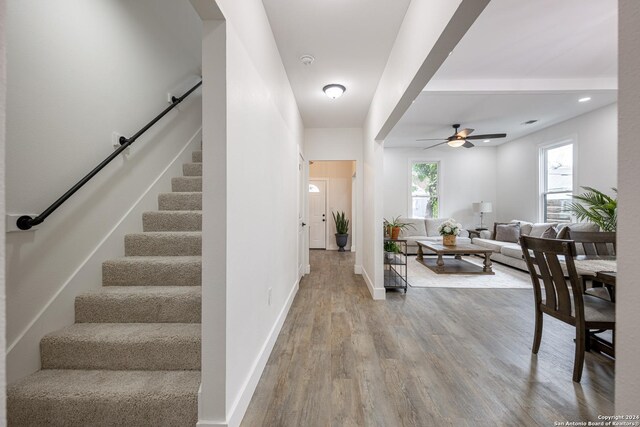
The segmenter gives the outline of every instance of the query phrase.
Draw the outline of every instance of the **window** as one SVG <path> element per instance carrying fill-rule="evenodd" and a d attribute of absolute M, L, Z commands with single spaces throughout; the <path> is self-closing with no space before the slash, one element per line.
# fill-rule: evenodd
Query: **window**
<path fill-rule="evenodd" d="M 412 162 L 411 167 L 411 181 L 410 185 L 411 197 L 411 204 L 410 209 L 411 217 L 418 218 L 439 218 L 439 162 Z"/>
<path fill-rule="evenodd" d="M 572 200 L 572 196 L 574 185 L 574 144 L 565 142 L 551 146 L 541 148 L 541 186 L 542 190 L 541 199 L 541 214 L 543 222 L 549 222 L 566 223 L 571 222 L 571 212 L 567 209 L 568 205 Z"/>

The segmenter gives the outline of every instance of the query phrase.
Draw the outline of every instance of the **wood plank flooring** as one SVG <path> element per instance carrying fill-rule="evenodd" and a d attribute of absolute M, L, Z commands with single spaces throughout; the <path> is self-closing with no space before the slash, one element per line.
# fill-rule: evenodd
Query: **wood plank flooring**
<path fill-rule="evenodd" d="M 241 426 L 550 426 L 555 421 L 596 421 L 599 414 L 613 415 L 614 363 L 603 356 L 587 353 L 581 385 L 572 382 L 574 328 L 546 317 L 541 347 L 538 356 L 530 354 L 533 335 L 533 295 L 531 289 L 483 289 L 409 288 L 408 293 L 388 292 L 386 301 L 373 301 L 362 278 L 353 274 L 354 254 L 329 251 L 311 251 L 311 274 L 305 276 Z"/>

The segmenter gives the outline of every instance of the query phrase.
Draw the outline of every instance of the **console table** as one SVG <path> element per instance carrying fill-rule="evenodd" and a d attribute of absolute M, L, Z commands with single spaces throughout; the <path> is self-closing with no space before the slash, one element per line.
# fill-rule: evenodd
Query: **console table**
<path fill-rule="evenodd" d="M 406 295 L 408 282 L 407 279 L 407 240 L 401 239 L 396 239 L 384 238 L 385 243 L 395 243 L 399 248 L 401 252 L 393 253 L 385 252 L 384 257 L 384 285 L 385 289 L 402 289 Z"/>

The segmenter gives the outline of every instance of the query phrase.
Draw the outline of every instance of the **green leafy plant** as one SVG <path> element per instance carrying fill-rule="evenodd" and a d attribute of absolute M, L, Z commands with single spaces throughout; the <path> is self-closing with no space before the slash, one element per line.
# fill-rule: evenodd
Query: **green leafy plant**
<path fill-rule="evenodd" d="M 387 241 L 388 242 L 384 242 L 384 250 L 385 252 L 394 253 L 400 253 L 400 249 L 399 245 L 395 242 Z"/>
<path fill-rule="evenodd" d="M 332 215 L 335 223 L 336 231 L 337 234 L 348 234 L 349 226 L 349 221 L 346 217 L 344 211 L 336 213 L 332 211 Z"/>
<path fill-rule="evenodd" d="M 391 221 L 384 219 L 384 225 L 387 227 L 397 227 L 403 230 L 410 228 L 415 228 L 413 224 L 408 223 L 404 223 L 400 221 L 400 216 L 396 217 L 391 219 L 393 220 Z"/>
<path fill-rule="evenodd" d="M 597 224 L 603 231 L 616 231 L 617 225 L 617 197 L 613 198 L 594 188 L 593 187 L 581 187 L 587 192 L 577 195 L 571 195 L 575 201 L 568 204 L 568 210 L 572 212 L 580 222 L 584 220 Z M 612 188 L 613 191 L 617 194 L 617 188 Z"/>

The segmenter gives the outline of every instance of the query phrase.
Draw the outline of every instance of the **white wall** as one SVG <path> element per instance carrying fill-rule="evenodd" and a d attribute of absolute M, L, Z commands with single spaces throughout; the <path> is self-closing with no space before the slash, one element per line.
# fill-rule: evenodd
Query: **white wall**
<path fill-rule="evenodd" d="M 113 151 L 111 137 L 113 131 L 131 135 L 167 106 L 167 92 L 181 93 L 200 73 L 201 22 L 189 3 L 169 0 L 144 0 L 133 2 L 62 0 L 54 3 L 34 0 L 10 0 L 8 4 L 7 39 L 7 139 L 6 200 L 8 213 L 39 213 Z M 101 286 L 100 259 L 90 258 L 93 251 L 105 258 L 123 255 L 122 232 L 142 230 L 140 216 L 126 222 L 115 237 L 112 232 L 137 202 L 197 132 L 201 124 L 200 98 L 197 92 L 131 147 L 129 154 L 115 160 L 34 231 L 7 233 L 7 340 L 9 345 L 8 370 L 14 380 L 38 368 L 38 341 L 42 335 L 64 324 L 73 322 L 73 296 L 80 291 Z M 67 311 L 52 313 L 46 308 L 62 293 Z M 64 294 L 63 289 L 74 288 L 74 293 Z"/>
<path fill-rule="evenodd" d="M 314 161 L 309 167 L 309 179 L 325 179 L 327 183 L 327 205 L 326 250 L 338 250 L 335 238 L 336 229 L 332 214 L 334 212 L 344 212 L 346 217 L 350 222 L 349 227 L 349 238 L 345 250 L 351 250 L 351 241 L 353 220 L 352 211 L 352 197 L 353 161 Z"/>
<path fill-rule="evenodd" d="M 618 273 L 620 284 L 617 288 L 617 300 L 616 363 L 615 414 L 637 414 L 640 410 L 640 366 L 637 361 L 640 350 L 640 331 L 638 327 L 640 323 L 640 288 L 637 281 L 640 276 L 640 263 L 638 263 L 638 242 L 640 238 L 640 223 L 637 216 L 640 211 L 640 192 L 637 187 L 640 180 L 640 147 L 637 136 L 640 132 L 640 106 L 638 102 L 640 95 L 640 46 L 637 42 L 640 38 L 640 3 L 635 0 L 619 0 L 619 128 L 620 133 L 619 146 L 619 187 L 618 258 L 619 262 Z"/>
<path fill-rule="evenodd" d="M 213 346 L 217 340 L 226 350 L 224 359 L 203 359 L 203 370 L 199 425 L 239 425 L 297 290 L 298 186 L 298 147 L 303 145 L 303 127 L 294 97 L 277 49 L 262 2 L 258 0 L 243 1 L 219 0 L 218 5 L 226 21 L 226 149 L 217 148 L 226 158 L 226 177 L 217 184 L 226 186 L 221 203 L 226 205 L 226 216 L 221 223 L 203 225 L 203 234 L 212 235 L 212 225 L 226 242 L 226 271 L 209 270 L 213 277 L 205 272 L 203 276 L 203 295 L 209 292 L 208 288 L 226 279 L 226 294 L 220 290 L 220 295 L 226 299 L 226 328 L 203 323 L 203 342 Z M 219 394 L 216 386 L 223 382 L 225 389 L 224 406 L 218 405 Z M 222 379 L 214 374 L 217 368 L 226 373 Z M 203 152 L 208 150 L 210 141 L 205 137 Z M 213 200 L 205 196 L 206 208 Z"/>
<path fill-rule="evenodd" d="M 384 217 L 389 219 L 399 215 L 405 217 L 410 216 L 409 206 L 410 196 L 410 165 L 413 160 L 440 162 L 440 218 L 453 217 L 466 228 L 479 226 L 480 216 L 472 212 L 472 203 L 482 201 L 496 203 L 496 149 L 492 147 L 478 147 L 471 149 L 446 147 L 429 150 L 410 148 L 384 148 L 384 173 L 383 177 L 384 199 Z M 484 225 L 493 223 L 493 214 L 484 214 Z"/>
<path fill-rule="evenodd" d="M 534 221 L 538 220 L 538 199 L 539 149 L 540 145 L 564 140 L 569 138 L 573 139 L 577 149 L 577 162 L 576 169 L 578 186 L 590 186 L 612 194 L 611 188 L 617 186 L 617 105 L 613 104 L 555 125 L 497 147 L 497 194 L 498 200 L 496 212 L 496 218 L 501 221 L 520 219 Z"/>
<path fill-rule="evenodd" d="M 409 6 L 369 109 L 363 128 L 363 173 L 364 178 L 363 217 L 363 274 L 373 298 L 385 299 L 385 292 L 383 287 L 382 230 L 383 213 L 382 209 L 383 149 L 381 143 L 438 69 L 448 55 L 489 2 L 489 0 L 412 0 Z"/>
<path fill-rule="evenodd" d="M 4 217 L 5 213 L 5 180 L 4 176 L 5 164 L 5 116 L 6 104 L 5 43 L 5 0 L 0 0 L 0 218 Z M 0 221 L 0 349 L 5 349 L 5 330 L 6 326 L 5 305 L 5 227 L 4 222 Z M 6 421 L 6 390 L 5 386 L 6 380 L 5 352 L 0 350 L 0 425 L 5 425 Z"/>
<path fill-rule="evenodd" d="M 356 274 L 361 274 L 362 270 L 363 249 L 363 208 L 364 181 L 363 158 L 363 132 L 361 128 L 306 128 L 304 132 L 305 157 L 309 160 L 356 160 L 356 165 L 355 224 L 354 234 L 356 239 L 350 243 L 355 245 L 356 257 L 354 270 Z"/>

